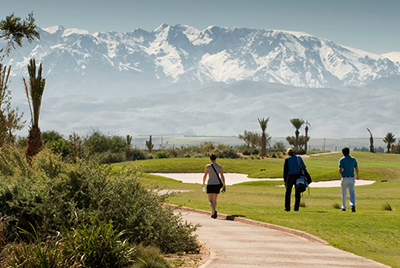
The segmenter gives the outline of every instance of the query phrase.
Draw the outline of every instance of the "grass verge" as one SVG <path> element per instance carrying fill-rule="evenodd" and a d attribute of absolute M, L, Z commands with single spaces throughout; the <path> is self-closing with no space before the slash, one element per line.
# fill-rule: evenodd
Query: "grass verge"
<path fill-rule="evenodd" d="M 285 213 L 283 209 L 284 199 L 284 189 L 279 187 L 273 187 L 280 183 L 267 181 L 250 182 L 229 186 L 227 192 L 219 197 L 218 211 L 225 214 L 238 215 L 251 219 L 280 225 L 304 231 L 317 236 L 327 241 L 333 246 L 394 267 L 400 267 L 400 224 L 400 199 L 398 193 L 400 186 L 400 155 L 353 152 L 359 164 L 360 174 L 360 179 L 377 181 L 373 185 L 356 187 L 356 193 L 357 213 L 339 211 L 337 204 L 341 202 L 341 193 L 340 188 L 312 188 L 310 196 L 306 191 L 303 197 L 304 207 L 301 207 L 300 213 Z M 185 184 L 178 181 L 162 177 L 145 174 L 141 179 L 144 184 L 157 186 L 163 189 L 192 190 L 169 197 L 168 202 L 178 205 L 182 205 L 205 210 L 209 210 L 206 196 L 201 190 L 200 183 L 203 178 L 199 177 L 199 184 Z M 257 160 L 245 159 L 218 159 L 217 162 L 223 166 L 224 172 L 244 173 L 254 178 L 271 177 L 282 177 L 283 159 L 263 159 Z M 166 159 L 139 161 L 114 165 L 113 169 L 119 169 L 122 165 L 131 166 L 139 166 L 145 172 L 202 172 L 209 161 L 205 158 L 193 159 Z M 338 164 L 341 154 L 330 154 L 303 158 L 314 181 L 339 179 Z M 390 204 L 391 210 L 383 209 L 384 204 Z"/>

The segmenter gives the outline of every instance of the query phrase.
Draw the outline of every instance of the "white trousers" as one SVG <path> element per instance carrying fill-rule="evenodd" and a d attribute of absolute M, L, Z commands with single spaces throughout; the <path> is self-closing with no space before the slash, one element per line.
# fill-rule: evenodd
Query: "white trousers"
<path fill-rule="evenodd" d="M 350 200 L 350 205 L 351 207 L 355 207 L 355 181 L 354 177 L 343 177 L 341 181 L 342 199 L 342 204 L 341 208 L 344 209 L 348 208 L 347 207 L 346 205 L 347 203 L 347 189 L 349 190 Z"/>

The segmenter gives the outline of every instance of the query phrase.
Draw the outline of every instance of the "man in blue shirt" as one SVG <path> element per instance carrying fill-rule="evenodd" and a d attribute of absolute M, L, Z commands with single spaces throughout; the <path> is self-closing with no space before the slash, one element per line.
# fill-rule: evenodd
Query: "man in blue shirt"
<path fill-rule="evenodd" d="M 350 200 L 350 204 L 352 212 L 356 212 L 355 205 L 355 192 L 354 188 L 355 184 L 355 179 L 358 179 L 358 165 L 356 159 L 349 155 L 350 151 L 349 148 L 346 147 L 342 149 L 343 157 L 339 161 L 339 172 L 342 177 L 341 183 L 342 197 L 342 211 L 346 211 L 347 197 L 347 189 L 349 189 Z M 355 175 L 354 173 L 355 170 Z"/>
<path fill-rule="evenodd" d="M 285 159 L 284 168 L 284 172 L 283 177 L 286 190 L 285 195 L 285 211 L 290 211 L 291 195 L 292 189 L 301 174 L 301 169 L 306 170 L 306 167 L 301 157 L 296 156 L 293 149 L 289 148 L 287 151 L 289 157 Z M 297 211 L 299 210 L 301 196 L 301 192 L 295 188 L 295 203 L 294 210 Z"/>

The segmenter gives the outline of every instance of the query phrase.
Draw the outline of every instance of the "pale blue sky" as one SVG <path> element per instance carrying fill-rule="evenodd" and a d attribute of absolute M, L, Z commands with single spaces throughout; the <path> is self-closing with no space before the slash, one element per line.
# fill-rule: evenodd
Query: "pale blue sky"
<path fill-rule="evenodd" d="M 39 28 L 61 25 L 67 28 L 73 28 L 86 29 L 92 33 L 100 31 L 108 31 L 127 32 L 139 28 L 149 31 L 153 30 L 163 23 L 171 25 L 179 24 L 192 26 L 200 30 L 212 25 L 230 27 L 285 30 L 306 32 L 315 36 L 329 39 L 339 44 L 352 47 L 379 54 L 389 52 L 400 51 L 400 0 L 394 0 L 67 0 L 0 0 L 0 20 L 13 13 L 17 16 L 24 17 L 33 10 Z"/>

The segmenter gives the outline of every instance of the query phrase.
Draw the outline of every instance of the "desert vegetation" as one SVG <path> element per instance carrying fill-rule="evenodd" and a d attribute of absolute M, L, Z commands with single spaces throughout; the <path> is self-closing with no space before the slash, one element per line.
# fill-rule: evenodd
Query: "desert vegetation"
<path fill-rule="evenodd" d="M 73 164 L 64 163 L 61 157 L 46 149 L 33 158 L 30 166 L 23 153 L 14 148 L 3 148 L 0 152 L 0 184 L 1 242 L 2 262 L 8 267 L 128 267 L 156 267 L 154 266 L 138 266 L 148 254 L 153 256 L 158 251 L 151 248 L 158 248 L 159 252 L 155 257 L 160 258 L 160 263 L 164 261 L 160 253 L 183 252 L 198 252 L 199 246 L 193 233 L 197 227 L 181 221 L 179 216 L 174 215 L 172 209 L 162 207 L 167 196 L 160 196 L 154 188 L 144 186 L 139 182 L 140 174 L 137 170 L 122 170 L 117 173 L 111 173 L 109 166 L 102 166 L 93 161 L 79 160 Z"/>

